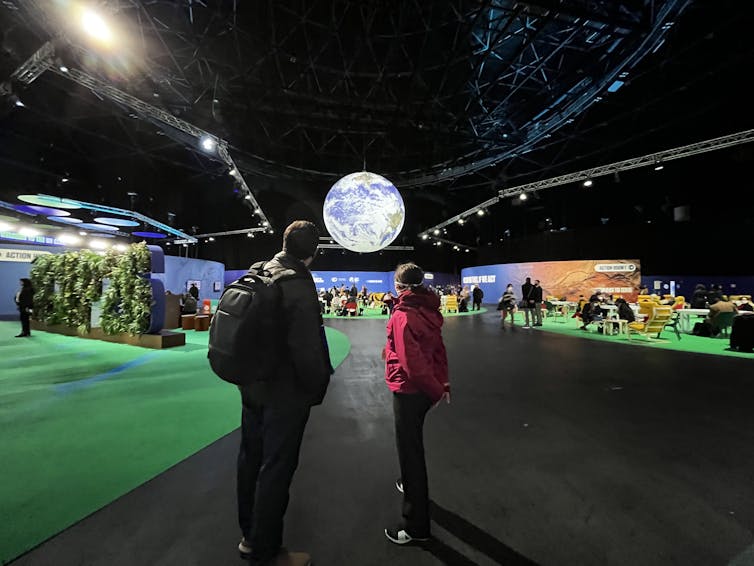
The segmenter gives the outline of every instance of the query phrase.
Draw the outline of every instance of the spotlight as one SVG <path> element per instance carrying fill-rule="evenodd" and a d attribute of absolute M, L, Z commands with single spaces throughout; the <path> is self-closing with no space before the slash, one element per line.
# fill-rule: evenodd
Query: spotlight
<path fill-rule="evenodd" d="M 205 136 L 201 138 L 200 143 L 202 149 L 207 152 L 213 152 L 216 150 L 217 144 L 216 140 L 209 136 Z"/>
<path fill-rule="evenodd" d="M 460 225 L 463 225 L 465 222 L 466 221 L 462 218 L 461 217 L 458 221 L 459 226 Z"/>
<path fill-rule="evenodd" d="M 79 235 L 82 236 L 86 236 L 89 234 L 85 231 L 79 231 Z"/>
<path fill-rule="evenodd" d="M 422 234 L 421 236 L 422 240 L 426 240 L 430 237 L 426 234 Z"/>
<path fill-rule="evenodd" d="M 471 251 L 467 248 L 463 251 L 467 252 Z"/>
<path fill-rule="evenodd" d="M 583 182 L 583 186 L 586 187 L 590 187 L 593 185 L 593 181 L 591 179 L 587 179 Z"/>
<path fill-rule="evenodd" d="M 435 229 L 433 232 L 433 234 L 437 236 L 438 235 L 440 234 L 440 230 L 439 229 Z"/>
<path fill-rule="evenodd" d="M 254 238 L 254 234 L 252 232 L 248 232 L 247 235 L 248 238 Z"/>
<path fill-rule="evenodd" d="M 25 104 L 17 97 L 15 97 L 14 105 L 17 107 L 25 107 Z"/>
<path fill-rule="evenodd" d="M 61 182 L 63 183 L 67 183 L 69 180 L 69 178 L 67 177 L 63 177 L 62 179 L 61 177 Z"/>
<path fill-rule="evenodd" d="M 269 234 L 274 234 L 274 230 L 272 229 L 270 229 L 269 232 Z"/>
<path fill-rule="evenodd" d="M 211 242 L 215 241 L 215 238 L 213 237 L 209 237 L 207 241 Z"/>
<path fill-rule="evenodd" d="M 528 195 L 525 193 L 520 193 L 519 198 L 520 200 L 524 201 L 528 199 Z"/>
<path fill-rule="evenodd" d="M 113 248 L 114 249 L 119 252 L 125 252 L 128 248 L 129 247 L 124 244 L 121 243 L 114 245 Z"/>
<path fill-rule="evenodd" d="M 94 39 L 103 44 L 106 45 L 112 43 L 113 35 L 110 29 L 104 20 L 97 14 L 89 9 L 85 9 L 82 14 L 81 19 L 81 24 L 85 32 Z"/>
<path fill-rule="evenodd" d="M 31 228 L 25 227 L 18 229 L 18 234 L 28 237 L 35 237 L 41 235 L 41 232 L 37 230 Z"/>
<path fill-rule="evenodd" d="M 485 214 L 485 213 L 484 209 L 481 209 L 477 211 L 477 215 L 480 216 L 484 216 Z"/>
<path fill-rule="evenodd" d="M 655 171 L 659 171 L 663 169 L 664 167 L 662 161 L 656 161 L 655 164 L 654 169 Z"/>
<path fill-rule="evenodd" d="M 229 171 L 229 175 L 233 176 L 234 177 L 238 176 L 238 170 L 235 168 L 234 168 Z"/>
<path fill-rule="evenodd" d="M 247 194 L 244 198 L 246 200 L 250 200 L 248 201 L 252 200 L 252 196 L 251 194 Z"/>
<path fill-rule="evenodd" d="M 107 248 L 108 246 L 106 242 L 102 240 L 101 240 L 94 239 L 89 242 L 89 247 L 93 249 L 103 250 Z"/>
<path fill-rule="evenodd" d="M 262 226 L 266 227 L 270 224 L 266 220 L 262 222 Z"/>
<path fill-rule="evenodd" d="M 63 234 L 58 237 L 58 239 L 61 243 L 69 245 L 75 245 L 80 243 L 81 239 L 77 236 L 70 234 Z"/>
<path fill-rule="evenodd" d="M 62 65 L 59 68 L 60 71 L 64 73 L 68 73 L 69 69 L 66 66 Z"/>

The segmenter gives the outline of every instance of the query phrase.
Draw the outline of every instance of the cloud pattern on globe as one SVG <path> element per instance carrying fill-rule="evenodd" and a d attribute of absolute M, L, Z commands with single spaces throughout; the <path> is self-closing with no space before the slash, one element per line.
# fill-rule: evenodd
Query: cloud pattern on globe
<path fill-rule="evenodd" d="M 343 177 L 332 186 L 325 199 L 323 210 L 325 224 L 331 236 L 338 244 L 351 251 L 365 253 L 377 251 L 389 245 L 399 234 L 403 226 L 405 218 L 405 209 L 402 197 L 393 184 L 382 176 L 368 172 L 358 172 Z"/>

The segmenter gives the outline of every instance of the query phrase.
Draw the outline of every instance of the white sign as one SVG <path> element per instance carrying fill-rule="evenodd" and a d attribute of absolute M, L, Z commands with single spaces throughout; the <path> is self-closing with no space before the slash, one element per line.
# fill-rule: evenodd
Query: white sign
<path fill-rule="evenodd" d="M 425 279 L 428 280 L 432 280 L 434 279 L 434 275 L 431 273 L 425 273 Z"/>
<path fill-rule="evenodd" d="M 636 271 L 636 265 L 632 263 L 617 263 L 613 264 L 595 264 L 594 271 L 601 272 L 632 272 Z"/>
<path fill-rule="evenodd" d="M 477 276 L 466 276 L 462 278 L 462 283 L 467 284 L 492 283 L 496 283 L 496 275 L 481 275 Z"/>
<path fill-rule="evenodd" d="M 324 283 L 324 279 L 321 277 L 314 275 L 313 276 L 314 282 L 317 283 Z"/>
<path fill-rule="evenodd" d="M 0 261 L 13 262 L 31 262 L 38 257 L 44 255 L 48 255 L 52 252 L 42 251 L 37 251 L 13 249 L 8 249 L 0 248 Z"/>

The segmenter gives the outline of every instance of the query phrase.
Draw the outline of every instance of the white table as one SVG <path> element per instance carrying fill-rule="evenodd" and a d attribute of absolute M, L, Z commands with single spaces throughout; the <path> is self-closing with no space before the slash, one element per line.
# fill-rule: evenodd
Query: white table
<path fill-rule="evenodd" d="M 709 309 L 691 309 L 680 309 L 677 311 L 679 314 L 679 330 L 686 333 L 690 332 L 692 327 L 691 322 L 691 316 L 700 317 L 705 316 L 709 314 Z"/>

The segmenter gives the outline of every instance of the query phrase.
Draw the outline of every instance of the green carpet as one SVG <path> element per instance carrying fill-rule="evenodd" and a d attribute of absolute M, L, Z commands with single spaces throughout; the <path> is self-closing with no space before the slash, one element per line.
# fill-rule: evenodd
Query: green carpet
<path fill-rule="evenodd" d="M 17 322 L 0 322 L 0 526 L 0 560 L 3 564 L 131 490 L 240 426 L 239 396 L 235 387 L 220 380 L 211 372 L 206 357 L 208 333 L 188 331 L 186 346 L 163 351 L 37 332 L 30 338 L 13 338 L 20 328 Z M 326 328 L 333 366 L 339 365 L 348 354 L 351 345 L 344 333 Z"/>
<path fill-rule="evenodd" d="M 323 319 L 350 319 L 354 320 L 367 319 L 383 319 L 387 320 L 390 316 L 381 314 L 380 309 L 365 308 L 363 314 L 356 316 L 342 316 L 331 314 L 324 314 Z M 482 307 L 481 310 L 458 313 L 453 312 L 447 313 L 443 313 L 443 317 L 448 317 L 467 316 L 481 314 L 488 312 L 486 308 Z"/>
<path fill-rule="evenodd" d="M 637 346 L 672 350 L 677 351 L 726 356 L 743 357 L 754 359 L 754 354 L 734 351 L 729 350 L 729 339 L 722 337 L 701 337 L 690 334 L 682 333 L 680 341 L 672 330 L 663 331 L 659 340 L 648 341 L 642 336 L 633 333 L 630 341 L 625 335 L 605 335 L 597 333 L 597 323 L 590 324 L 588 331 L 580 330 L 581 323 L 580 319 L 566 318 L 564 323 L 562 318 L 544 318 L 542 327 L 533 331 L 542 330 L 584 338 Z M 523 317 L 522 313 L 517 313 L 515 319 L 516 327 L 523 326 Z"/>

